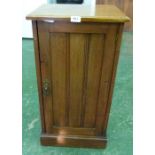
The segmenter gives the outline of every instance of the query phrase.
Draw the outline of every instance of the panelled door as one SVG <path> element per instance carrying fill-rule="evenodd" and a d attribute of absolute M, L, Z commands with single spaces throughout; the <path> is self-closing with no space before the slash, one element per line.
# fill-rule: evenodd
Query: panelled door
<path fill-rule="evenodd" d="M 89 24 L 87 23 L 79 24 L 67 23 L 60 22 L 48 23 L 41 21 L 38 24 L 38 28 L 40 59 L 42 82 L 43 101 L 44 109 L 46 133 L 53 134 L 79 135 L 98 136 L 104 134 L 104 127 L 106 108 L 108 100 L 108 95 L 112 73 L 113 61 L 115 54 L 115 39 L 117 28 L 117 26 L 113 24 L 98 24 L 93 23 Z"/>

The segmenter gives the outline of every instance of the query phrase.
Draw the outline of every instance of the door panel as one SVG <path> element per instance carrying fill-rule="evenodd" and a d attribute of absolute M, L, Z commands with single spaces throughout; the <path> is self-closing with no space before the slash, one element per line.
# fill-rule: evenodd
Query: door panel
<path fill-rule="evenodd" d="M 88 65 L 87 78 L 87 82 L 85 98 L 85 113 L 84 126 L 87 127 L 94 127 L 95 123 L 96 111 L 98 100 L 99 91 L 101 72 L 102 63 L 104 51 L 104 35 L 102 34 L 91 34 L 89 37 L 89 54 Z"/>
<path fill-rule="evenodd" d="M 66 120 L 66 109 L 65 111 L 66 103 L 66 34 L 62 33 L 50 33 L 50 39 L 49 44 L 50 48 L 49 53 L 50 51 L 51 67 L 50 65 L 51 73 L 52 88 L 53 102 L 53 125 L 58 126 L 65 126 Z"/>
<path fill-rule="evenodd" d="M 83 94 L 83 85 L 84 75 L 85 51 L 85 35 L 83 34 L 70 34 L 70 73 L 70 79 L 69 83 L 70 89 L 70 96 L 69 115 L 69 126 L 72 127 L 80 127 L 81 123 L 81 118 Z"/>
<path fill-rule="evenodd" d="M 46 132 L 51 133 L 58 134 L 63 131 L 64 134 L 75 135 L 81 134 L 82 135 L 102 135 L 103 133 L 103 128 L 102 124 L 104 124 L 105 114 L 108 96 L 109 82 L 110 84 L 115 48 L 115 44 L 116 26 L 110 25 L 107 27 L 104 25 L 108 32 L 103 31 L 103 33 L 91 33 L 80 33 L 58 32 L 52 28 L 52 24 L 47 24 L 43 22 L 38 22 L 38 28 L 40 29 L 39 34 L 39 40 L 43 40 L 40 43 L 40 51 L 42 70 L 42 81 L 48 79 L 50 86 L 50 94 L 44 97 L 44 108 L 45 116 Z M 102 25 L 95 25 L 100 27 Z M 112 44 L 108 44 L 109 41 Z M 69 26 L 72 27 L 72 24 Z"/>

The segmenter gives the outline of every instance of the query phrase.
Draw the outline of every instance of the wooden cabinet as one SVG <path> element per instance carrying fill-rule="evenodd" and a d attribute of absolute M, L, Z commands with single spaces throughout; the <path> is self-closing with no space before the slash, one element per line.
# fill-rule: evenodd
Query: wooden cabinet
<path fill-rule="evenodd" d="M 107 139 L 106 136 L 106 131 L 112 96 L 117 64 L 118 61 L 121 38 L 124 22 L 130 20 L 116 8 L 112 6 L 107 6 L 101 5 L 96 7 L 96 14 L 88 18 L 86 15 L 82 16 L 82 21 L 79 23 L 71 23 L 69 15 L 60 16 L 57 10 L 57 17 L 55 14 L 55 5 L 45 5 L 30 14 L 26 17 L 32 20 L 33 26 L 34 41 L 35 47 L 36 68 L 37 72 L 38 86 L 42 127 L 41 142 L 42 145 L 72 146 L 85 147 L 102 147 L 106 146 Z M 108 11 L 106 16 L 104 10 Z M 70 7 L 68 6 L 60 5 L 63 7 Z M 100 13 L 100 17 L 96 15 Z M 74 13 L 71 10 L 70 14 Z M 103 15 L 101 14 L 103 9 Z"/>

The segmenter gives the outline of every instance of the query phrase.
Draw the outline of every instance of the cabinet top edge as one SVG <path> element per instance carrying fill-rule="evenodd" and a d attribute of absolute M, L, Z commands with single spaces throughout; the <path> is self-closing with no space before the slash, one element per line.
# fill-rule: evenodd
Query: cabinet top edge
<path fill-rule="evenodd" d="M 45 4 L 43 5 L 42 5 L 38 8 L 28 15 L 27 14 L 26 19 L 33 20 L 51 20 L 58 21 L 56 20 L 70 21 L 71 16 L 80 16 L 81 18 L 81 22 L 121 22 L 126 22 L 130 21 L 130 18 L 127 16 L 119 9 L 116 6 L 112 5 L 96 5 L 96 8 L 91 8 L 91 6 L 86 6 L 66 4 L 62 5 L 63 4 Z"/>

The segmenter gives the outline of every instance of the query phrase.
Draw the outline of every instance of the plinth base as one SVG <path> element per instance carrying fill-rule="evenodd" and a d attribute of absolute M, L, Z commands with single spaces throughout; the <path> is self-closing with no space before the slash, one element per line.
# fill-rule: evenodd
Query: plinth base
<path fill-rule="evenodd" d="M 106 147 L 107 139 L 106 137 L 100 137 L 102 136 L 97 137 L 93 136 L 90 137 L 86 136 L 79 136 L 75 135 L 77 136 L 60 135 L 43 134 L 42 134 L 40 138 L 41 142 L 42 145 L 47 146 L 58 146 L 75 147 L 79 147 L 100 148 L 104 148 Z"/>

